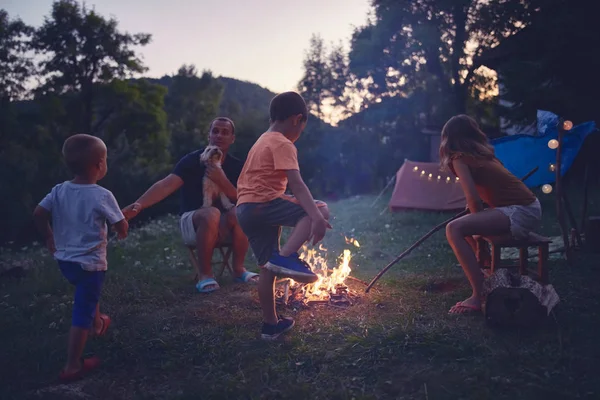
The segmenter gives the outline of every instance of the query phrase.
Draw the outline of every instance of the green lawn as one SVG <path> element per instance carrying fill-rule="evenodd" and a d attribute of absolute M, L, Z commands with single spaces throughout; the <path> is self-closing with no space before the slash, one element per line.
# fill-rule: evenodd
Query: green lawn
<path fill-rule="evenodd" d="M 562 300 L 544 327 L 533 331 L 495 331 L 485 325 L 481 316 L 448 316 L 450 306 L 469 295 L 469 288 L 441 231 L 390 270 L 367 295 L 360 284 L 350 283 L 362 296 L 358 304 L 344 310 L 321 306 L 301 310 L 281 309 L 282 313 L 295 316 L 298 325 L 281 340 L 271 344 L 259 340 L 261 317 L 256 288 L 232 283 L 228 274 L 223 275 L 222 290 L 206 296 L 195 292 L 186 250 L 180 244 L 176 216 L 168 216 L 133 231 L 128 239 L 109 247 L 109 268 L 100 307 L 114 319 L 107 336 L 90 341 L 85 352 L 98 354 L 105 362 L 99 371 L 81 382 L 65 386 L 56 384 L 56 377 L 64 361 L 72 295 L 72 290 L 54 263 L 39 246 L 16 252 L 3 251 L 0 258 L 9 265 L 23 264 L 29 269 L 25 278 L 7 278 L 0 280 L 0 399 L 92 399 L 239 399 L 567 399 L 600 397 L 600 351 L 597 341 L 599 299 L 596 283 L 600 277 L 597 256 L 581 255 L 572 269 L 561 258 L 550 261 L 550 279 Z M 448 218 L 449 214 L 409 212 L 379 214 L 386 204 L 385 197 L 371 208 L 374 197 L 359 197 L 331 204 L 334 230 L 324 240 L 332 262 L 346 247 L 353 251 L 352 276 L 368 281 L 385 265 L 436 224 Z M 559 235 L 551 196 L 542 195 L 545 217 L 541 234 Z M 354 235 L 361 243 L 360 249 L 345 244 L 343 235 Z M 592 212 L 598 212 L 599 205 L 592 204 Z M 248 266 L 256 270 L 249 257 Z"/>

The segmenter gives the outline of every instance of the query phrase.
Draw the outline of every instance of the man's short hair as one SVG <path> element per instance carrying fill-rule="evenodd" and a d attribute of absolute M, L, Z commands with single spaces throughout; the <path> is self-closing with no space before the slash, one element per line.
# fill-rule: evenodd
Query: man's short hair
<path fill-rule="evenodd" d="M 209 134 L 212 129 L 214 122 L 219 121 L 223 122 L 227 122 L 231 125 L 232 129 L 232 133 L 234 136 L 235 132 L 235 125 L 233 121 L 229 118 L 225 117 L 218 117 L 214 119 L 213 119 L 210 124 L 209 127 Z"/>
<path fill-rule="evenodd" d="M 100 139 L 94 136 L 85 134 L 76 134 L 66 139 L 63 145 L 62 152 L 66 165 L 73 174 L 80 175 L 85 173 L 95 164 L 100 160 L 101 156 L 100 147 L 99 147 L 102 142 Z"/>
<path fill-rule="evenodd" d="M 279 121 L 284 121 L 292 116 L 302 114 L 304 122 L 308 117 L 308 110 L 305 102 L 301 95 L 293 91 L 289 91 L 277 95 L 270 101 L 270 119 L 272 122 Z"/>

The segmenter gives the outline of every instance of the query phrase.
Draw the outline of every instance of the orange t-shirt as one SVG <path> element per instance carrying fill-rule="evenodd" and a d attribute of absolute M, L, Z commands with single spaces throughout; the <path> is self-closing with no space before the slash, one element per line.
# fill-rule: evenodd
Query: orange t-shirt
<path fill-rule="evenodd" d="M 299 170 L 297 150 L 294 144 L 280 132 L 269 131 L 262 134 L 250 150 L 247 158 L 237 183 L 237 204 L 250 203 L 263 203 L 271 201 L 284 195 L 288 182 L 286 170 Z"/>
<path fill-rule="evenodd" d="M 461 158 L 469 168 L 478 193 L 481 199 L 486 203 L 492 207 L 501 207 L 513 205 L 528 205 L 534 202 L 536 198 L 529 188 L 518 178 L 508 171 L 500 161 L 494 157 L 490 159 L 478 158 L 461 154 L 457 154 L 451 158 L 454 159 Z M 454 169 L 451 165 L 452 172 L 455 173 Z"/>

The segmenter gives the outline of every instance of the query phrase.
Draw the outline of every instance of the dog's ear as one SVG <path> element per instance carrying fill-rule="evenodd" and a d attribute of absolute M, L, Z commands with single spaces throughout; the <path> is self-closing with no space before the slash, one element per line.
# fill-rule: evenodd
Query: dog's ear
<path fill-rule="evenodd" d="M 210 150 L 208 146 L 201 154 L 200 157 L 200 161 L 205 163 L 208 161 L 210 152 Z"/>

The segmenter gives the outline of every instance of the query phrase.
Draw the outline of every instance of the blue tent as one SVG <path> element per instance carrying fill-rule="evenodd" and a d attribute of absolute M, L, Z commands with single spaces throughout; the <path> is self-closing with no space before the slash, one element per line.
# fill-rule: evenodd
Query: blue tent
<path fill-rule="evenodd" d="M 537 166 L 540 169 L 525 182 L 530 187 L 534 187 L 549 183 L 554 183 L 556 173 L 549 170 L 550 164 L 556 164 L 556 150 L 548 148 L 548 142 L 552 139 L 558 139 L 558 130 L 557 126 L 559 117 L 551 112 L 539 110 L 537 114 L 538 123 L 536 136 L 522 134 L 503 137 L 491 141 L 497 157 L 511 173 L 520 178 Z M 587 136 L 596 130 L 596 124 L 592 122 L 587 122 L 576 126 L 564 134 L 563 138 L 561 176 L 565 174 L 571 166 L 580 150 L 583 143 Z"/>

